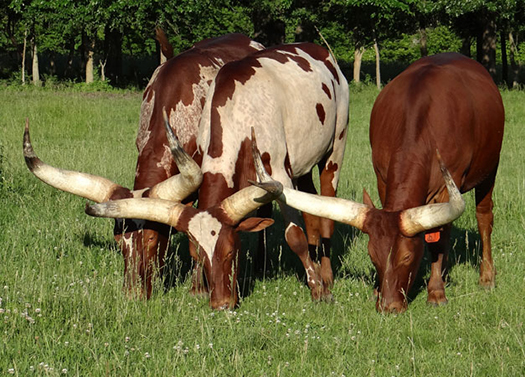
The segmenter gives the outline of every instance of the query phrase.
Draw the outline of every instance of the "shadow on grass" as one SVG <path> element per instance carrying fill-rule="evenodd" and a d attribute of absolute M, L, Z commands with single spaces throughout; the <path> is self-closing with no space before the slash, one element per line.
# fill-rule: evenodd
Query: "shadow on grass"
<path fill-rule="evenodd" d="M 259 233 L 241 233 L 241 243 L 243 252 L 239 256 L 240 265 L 237 279 L 240 298 L 250 297 L 257 281 L 271 280 L 284 276 L 296 276 L 299 282 L 306 285 L 306 274 L 303 266 L 296 254 L 291 251 L 284 238 L 284 220 L 278 207 L 274 206 L 272 217 L 276 222 L 264 231 L 266 250 L 266 255 L 261 267 L 257 262 L 257 252 L 259 240 Z M 165 288 L 169 289 L 191 277 L 193 261 L 189 254 L 189 244 L 186 236 L 179 233 L 172 237 L 169 256 L 166 261 L 165 280 Z M 360 233 L 355 228 L 336 223 L 334 235 L 332 239 L 331 255 L 332 269 L 336 278 L 340 269 L 342 256 L 345 250 L 345 243 L 350 242 Z"/>
<path fill-rule="evenodd" d="M 264 266 L 257 266 L 256 257 L 259 233 L 245 233 L 241 234 L 242 253 L 239 257 L 240 266 L 238 274 L 238 286 L 240 298 L 245 298 L 252 294 L 256 281 L 272 280 L 284 276 L 296 276 L 299 282 L 306 285 L 306 276 L 304 268 L 298 257 L 291 251 L 284 239 L 284 222 L 278 207 L 274 207 L 273 214 L 274 224 L 265 230 L 266 247 L 267 253 Z M 336 222 L 331 249 L 331 263 L 335 279 L 342 279 L 349 278 L 362 281 L 376 289 L 377 285 L 375 269 L 371 271 L 361 269 L 343 268 L 342 261 L 349 245 L 358 237 L 368 237 L 352 227 Z M 164 289 L 168 290 L 190 278 L 194 263 L 189 253 L 189 244 L 188 239 L 183 233 L 175 233 L 171 238 L 170 250 L 166 259 L 164 275 Z M 449 273 L 458 265 L 468 264 L 474 267 L 479 271 L 479 265 L 481 249 L 481 241 L 478 232 L 453 227 L 451 233 L 451 247 L 448 260 L 448 269 Z M 408 296 L 409 303 L 426 290 L 428 277 L 430 273 L 430 257 L 425 247 L 424 256 L 413 286 Z M 83 239 L 84 245 L 103 249 L 120 251 L 113 240 L 102 239 L 98 236 L 86 233 Z"/>
<path fill-rule="evenodd" d="M 451 247 L 449 251 L 447 268 L 448 272 L 446 279 L 447 284 L 452 284 L 455 282 L 450 279 L 450 274 L 456 266 L 466 264 L 472 266 L 479 272 L 479 265 L 481 258 L 481 239 L 479 233 L 475 231 L 457 228 L 453 226 L 451 232 Z M 427 281 L 430 274 L 431 268 L 430 256 L 425 246 L 425 252 L 416 279 L 412 288 L 408 295 L 409 302 L 415 299 L 417 295 L 427 290 Z"/>
<path fill-rule="evenodd" d="M 83 245 L 87 247 L 91 247 L 98 248 L 105 250 L 113 250 L 118 249 L 116 243 L 113 239 L 101 238 L 97 235 L 87 232 L 83 236 Z"/>

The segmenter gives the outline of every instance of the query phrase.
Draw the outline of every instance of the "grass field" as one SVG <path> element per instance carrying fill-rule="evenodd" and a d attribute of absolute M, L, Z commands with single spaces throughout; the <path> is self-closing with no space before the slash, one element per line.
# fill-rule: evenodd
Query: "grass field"
<path fill-rule="evenodd" d="M 281 220 L 269 229 L 269 242 L 272 253 L 272 275 L 262 279 L 252 279 L 250 257 L 242 267 L 240 285 L 243 295 L 240 307 L 234 311 L 213 312 L 206 301 L 189 295 L 187 240 L 182 235 L 175 235 L 167 290 L 160 281 L 150 302 L 126 300 L 122 294 L 123 259 L 114 246 L 112 220 L 91 218 L 84 214 L 85 200 L 56 190 L 40 182 L 26 169 L 22 154 L 22 136 L 25 117 L 30 118 L 32 139 L 36 152 L 46 163 L 104 176 L 124 185 L 132 186 L 136 155 L 135 141 L 141 97 L 141 93 L 103 94 L 39 91 L 17 91 L 1 89 L 0 98 L 0 374 L 4 375 L 157 376 L 516 376 L 525 375 L 525 230 L 525 174 L 525 92 L 503 92 L 507 122 L 501 162 L 495 193 L 495 226 L 493 236 L 493 252 L 498 273 L 496 289 L 489 291 L 478 288 L 480 240 L 477 231 L 472 193 L 466 194 L 467 212 L 454 223 L 447 307 L 427 307 L 425 282 L 429 275 L 429 264 L 424 260 L 407 312 L 399 316 L 377 314 L 373 297 L 374 270 L 367 253 L 367 236 L 347 226 L 338 225 L 334 237 L 333 265 L 336 275 L 333 304 L 312 303 L 298 262 L 285 245 Z M 377 89 L 352 87 L 350 131 L 339 196 L 361 200 L 363 186 L 379 205 L 368 142 L 368 119 Z M 255 242 L 252 235 L 245 242 L 250 249 Z"/>

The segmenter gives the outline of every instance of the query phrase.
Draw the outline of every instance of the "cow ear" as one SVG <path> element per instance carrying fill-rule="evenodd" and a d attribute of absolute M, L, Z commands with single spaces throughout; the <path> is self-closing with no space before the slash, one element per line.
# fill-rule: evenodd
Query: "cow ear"
<path fill-rule="evenodd" d="M 372 208 L 376 208 L 375 207 L 369 195 L 366 190 L 367 189 L 363 189 L 363 203 L 368 206 Z"/>
<path fill-rule="evenodd" d="M 238 226 L 236 227 L 236 231 L 253 232 L 257 232 L 265 229 L 270 226 L 274 223 L 274 219 L 264 218 L 254 217 L 250 217 L 240 222 Z"/>

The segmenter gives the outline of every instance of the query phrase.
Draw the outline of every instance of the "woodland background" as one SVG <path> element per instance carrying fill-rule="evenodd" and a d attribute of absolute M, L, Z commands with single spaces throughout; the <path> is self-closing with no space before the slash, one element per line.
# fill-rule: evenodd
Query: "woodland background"
<path fill-rule="evenodd" d="M 109 89 L 113 87 L 143 88 L 162 57 L 155 35 L 155 27 L 160 27 L 166 32 L 176 55 L 202 39 L 232 32 L 244 33 L 267 46 L 302 41 L 312 41 L 323 45 L 320 32 L 330 45 L 349 79 L 373 82 L 379 87 L 401 71 L 409 63 L 423 56 L 446 51 L 457 51 L 481 61 L 498 83 L 513 88 L 520 88 L 525 82 L 525 75 L 521 68 L 525 60 L 525 0 L 321 0 L 178 0 L 174 1 L 160 0 L 37 0 L 0 0 L 0 86 L 29 83 L 51 87 L 88 85 L 92 88 Z"/>

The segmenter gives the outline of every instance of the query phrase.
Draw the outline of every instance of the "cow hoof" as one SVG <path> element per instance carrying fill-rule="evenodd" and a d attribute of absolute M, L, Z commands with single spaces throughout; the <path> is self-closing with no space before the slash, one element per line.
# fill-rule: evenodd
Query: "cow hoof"
<path fill-rule="evenodd" d="M 479 285 L 484 288 L 489 290 L 495 288 L 495 277 L 493 276 L 489 277 L 485 277 L 481 276 L 479 280 Z"/>
<path fill-rule="evenodd" d="M 446 298 L 445 293 L 443 290 L 436 290 L 429 292 L 428 296 L 427 303 L 428 304 L 435 307 L 445 305 L 448 303 L 448 299 Z"/>
<path fill-rule="evenodd" d="M 197 298 L 202 299 L 208 298 L 209 296 L 208 292 L 206 290 L 202 289 L 191 288 L 189 292 L 190 294 L 191 295 Z"/>
<path fill-rule="evenodd" d="M 229 305 L 228 304 L 224 304 L 216 307 L 212 307 L 212 309 L 219 311 L 221 311 L 229 309 Z"/>
<path fill-rule="evenodd" d="M 379 305 L 379 299 L 376 305 L 376 310 L 379 312 L 383 314 L 394 314 L 392 315 L 400 314 L 406 311 L 407 307 L 405 302 L 393 302 L 388 305 Z"/>
<path fill-rule="evenodd" d="M 323 295 L 322 292 L 322 288 L 321 290 L 320 284 L 317 285 L 311 288 L 311 293 L 312 301 L 317 302 L 321 300 Z"/>
<path fill-rule="evenodd" d="M 448 300 L 437 302 L 427 300 L 427 304 L 430 306 L 435 307 L 443 306 L 448 304 Z"/>
<path fill-rule="evenodd" d="M 322 297 L 321 298 L 322 301 L 326 303 L 333 303 L 334 301 L 333 294 L 332 296 L 331 292 L 327 292 L 329 293 L 324 293 Z"/>

